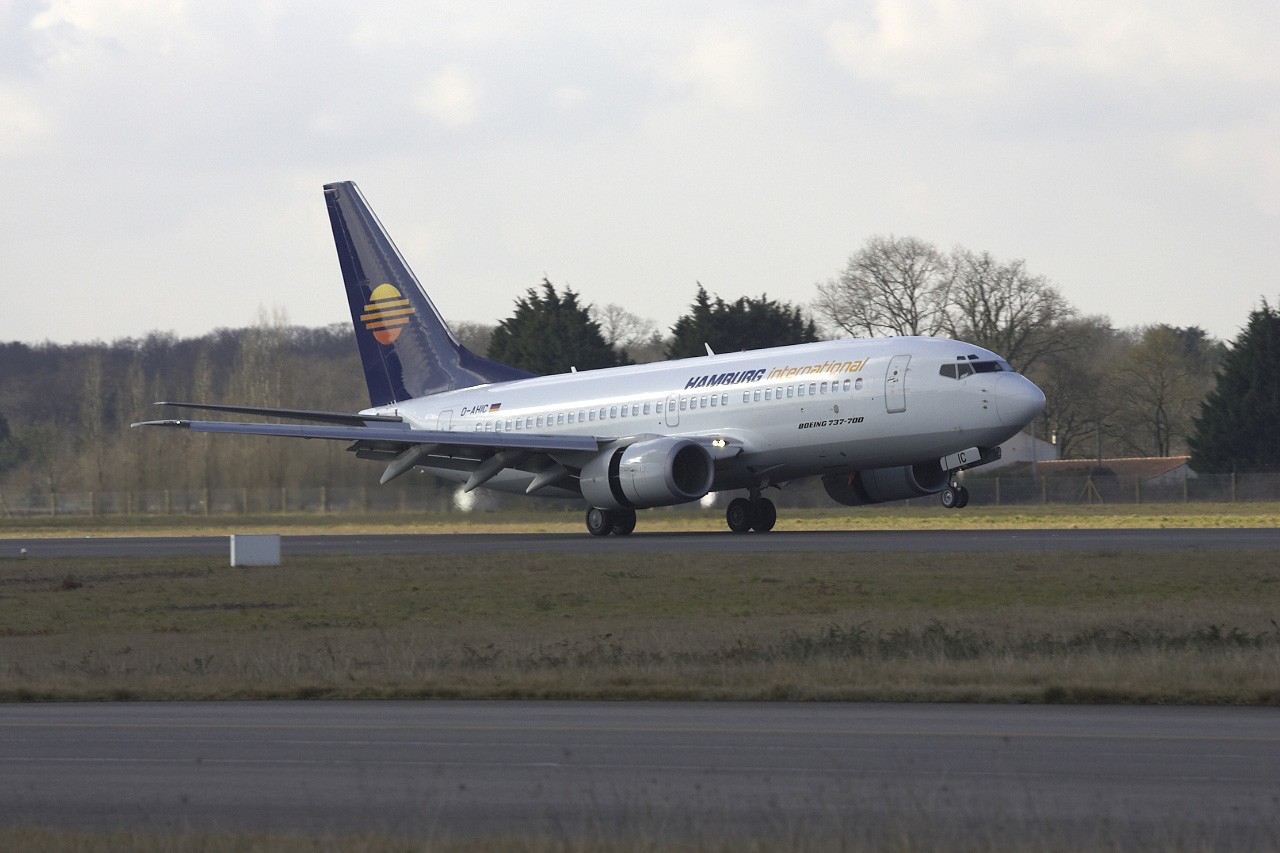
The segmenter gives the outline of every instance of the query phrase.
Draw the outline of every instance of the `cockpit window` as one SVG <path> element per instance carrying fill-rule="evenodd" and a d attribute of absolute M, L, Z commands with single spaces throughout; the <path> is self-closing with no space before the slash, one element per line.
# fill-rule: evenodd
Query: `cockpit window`
<path fill-rule="evenodd" d="M 962 379 L 975 373 L 999 372 L 1009 370 L 1008 366 L 1003 361 L 978 361 L 962 360 L 952 364 L 944 364 L 940 367 L 939 374 L 945 377 L 955 379 Z"/>

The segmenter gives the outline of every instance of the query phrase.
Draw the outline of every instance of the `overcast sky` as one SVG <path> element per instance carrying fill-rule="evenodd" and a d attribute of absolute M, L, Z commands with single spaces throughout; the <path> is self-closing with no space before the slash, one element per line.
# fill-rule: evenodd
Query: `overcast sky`
<path fill-rule="evenodd" d="M 872 234 L 897 234 L 1024 260 L 1085 314 L 1107 314 L 1115 325 L 1198 325 L 1229 341 L 1263 298 L 1280 299 L 1280 8 L 1274 0 L 1010 0 L 867 2 L 496 3 L 119 0 L 0 1 L 0 269 L 9 295 L 0 311 L 0 340 L 71 342 L 139 336 L 158 329 L 186 336 L 256 322 L 262 310 L 283 309 L 293 324 L 348 322 L 321 184 L 354 179 L 447 319 L 494 322 L 510 314 L 513 300 L 546 276 L 597 304 L 616 303 L 667 328 L 691 304 L 697 283 L 729 299 L 761 294 L 806 305 Z"/>

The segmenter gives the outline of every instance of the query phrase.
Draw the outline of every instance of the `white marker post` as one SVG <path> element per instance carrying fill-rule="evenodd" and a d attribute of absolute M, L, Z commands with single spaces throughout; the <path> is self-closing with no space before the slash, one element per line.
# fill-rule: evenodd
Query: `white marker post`
<path fill-rule="evenodd" d="M 230 563 L 231 567 L 244 566 L 278 566 L 281 562 L 281 537 L 277 534 L 261 534 L 257 535 L 231 534 L 230 539 Z"/>

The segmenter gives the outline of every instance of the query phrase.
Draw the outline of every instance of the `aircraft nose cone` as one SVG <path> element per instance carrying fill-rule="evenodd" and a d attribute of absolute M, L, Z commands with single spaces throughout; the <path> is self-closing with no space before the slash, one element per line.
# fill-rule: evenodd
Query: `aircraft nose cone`
<path fill-rule="evenodd" d="M 1026 426 L 1040 414 L 1045 404 L 1045 395 L 1035 384 L 1020 374 L 1006 373 L 999 377 L 995 386 L 995 401 L 997 414 L 1002 424 L 1020 428 Z"/>

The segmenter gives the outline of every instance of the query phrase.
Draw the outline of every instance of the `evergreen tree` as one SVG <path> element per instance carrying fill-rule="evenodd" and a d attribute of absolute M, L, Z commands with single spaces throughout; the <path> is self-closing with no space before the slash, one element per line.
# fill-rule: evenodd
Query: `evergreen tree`
<path fill-rule="evenodd" d="M 544 278 L 541 295 L 533 287 L 517 301 L 514 315 L 502 321 L 493 332 L 487 353 L 489 358 L 539 374 L 567 373 L 571 368 L 583 370 L 617 366 L 625 362 L 603 338 L 599 324 L 591 319 L 588 307 L 579 304 L 577 295 L 569 287 L 560 295 L 550 281 Z"/>
<path fill-rule="evenodd" d="M 755 349 L 810 342 L 818 340 L 814 322 L 804 317 L 799 308 L 769 299 L 763 294 L 758 299 L 743 296 L 729 304 L 717 295 L 713 301 L 700 284 L 690 312 L 680 317 L 672 328 L 673 338 L 667 349 L 668 358 L 683 358 L 704 355 L 708 344 L 717 353 Z"/>
<path fill-rule="evenodd" d="M 1264 300 L 1261 308 L 1250 313 L 1248 324 L 1223 358 L 1215 387 L 1203 402 L 1190 443 L 1193 469 L 1201 473 L 1225 473 L 1233 470 L 1280 471 L 1280 439 L 1276 430 L 1280 421 L 1280 309 L 1273 309 Z"/>

